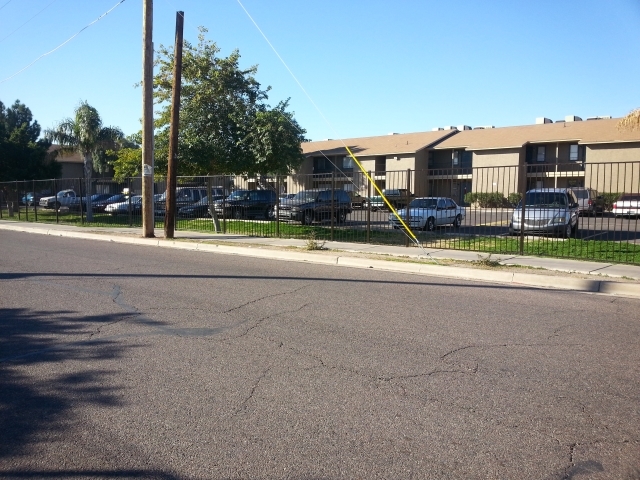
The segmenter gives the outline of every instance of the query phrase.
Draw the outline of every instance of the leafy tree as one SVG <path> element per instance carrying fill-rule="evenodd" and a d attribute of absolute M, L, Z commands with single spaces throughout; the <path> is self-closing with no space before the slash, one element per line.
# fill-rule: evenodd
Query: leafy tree
<path fill-rule="evenodd" d="M 61 173 L 61 165 L 53 161 L 55 154 L 49 155 L 48 150 L 51 144 L 47 140 L 39 139 L 41 129 L 37 121 L 34 121 L 30 109 L 23 104 L 17 99 L 12 106 L 7 108 L 0 101 L 0 181 L 23 180 L 30 180 L 59 177 Z"/>
<path fill-rule="evenodd" d="M 114 179 L 121 181 L 129 177 L 135 177 L 141 175 L 142 157 L 142 151 L 140 147 L 141 143 L 141 136 L 139 133 L 130 136 L 122 140 L 120 150 L 107 150 L 108 163 L 112 166 L 114 173 Z"/>
<path fill-rule="evenodd" d="M 103 127 L 101 118 L 96 109 L 84 101 L 76 109 L 74 118 L 68 118 L 60 122 L 57 127 L 45 132 L 46 138 L 57 143 L 61 146 L 61 154 L 68 152 L 77 152 L 82 155 L 84 162 L 84 167 L 87 221 L 93 221 L 90 197 L 92 173 L 94 169 L 99 172 L 103 171 L 106 161 L 106 150 L 117 148 L 124 136 L 120 129 L 113 127 Z"/>
<path fill-rule="evenodd" d="M 218 57 L 219 49 L 215 44 L 205 39 L 206 29 L 201 27 L 198 45 L 184 41 L 178 158 L 180 175 L 226 174 L 251 174 L 284 173 L 300 165 L 304 159 L 300 145 L 304 140 L 304 131 L 293 118 L 293 114 L 286 111 L 287 102 L 282 102 L 273 109 L 266 104 L 268 88 L 263 91 L 255 77 L 257 66 L 242 70 L 239 66 L 240 55 L 237 50 L 225 58 Z M 154 80 L 155 100 L 162 107 L 155 126 L 159 130 L 155 139 L 156 159 L 155 165 L 157 173 L 166 173 L 168 153 L 172 84 L 173 78 L 173 52 L 162 46 L 158 50 L 156 64 L 159 70 Z"/>

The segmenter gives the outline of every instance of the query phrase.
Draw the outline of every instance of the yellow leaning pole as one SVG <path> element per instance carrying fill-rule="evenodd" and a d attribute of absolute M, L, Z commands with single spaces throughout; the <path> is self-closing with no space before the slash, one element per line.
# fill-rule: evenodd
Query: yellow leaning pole
<path fill-rule="evenodd" d="M 351 151 L 348 146 L 345 145 L 345 147 L 350 156 L 376 190 L 393 213 L 403 226 L 415 243 L 419 246 L 419 241 L 415 235 L 399 215 L 396 210 L 387 199 L 371 177 L 368 174 L 360 163 Z M 406 210 L 408 218 L 409 215 L 409 206 L 407 204 Z"/>

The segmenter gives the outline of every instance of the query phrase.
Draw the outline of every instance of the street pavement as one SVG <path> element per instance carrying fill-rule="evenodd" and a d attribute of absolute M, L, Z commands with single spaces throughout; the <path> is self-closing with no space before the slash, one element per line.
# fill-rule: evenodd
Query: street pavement
<path fill-rule="evenodd" d="M 640 367 L 638 299 L 483 281 L 411 273 L 379 267 L 368 268 L 369 259 L 332 251 L 316 254 L 254 244 L 207 246 L 207 241 L 175 241 L 166 249 L 138 244 L 139 231 L 129 235 L 95 234 L 104 241 L 71 237 L 87 231 L 56 230 L 57 234 L 39 235 L 0 229 L 0 479 L 110 479 L 137 478 L 167 480 L 250 479 L 640 479 Z M 339 268 L 336 258 L 366 262 L 359 268 Z M 289 254 L 316 255 L 314 263 Z M 210 254 L 215 248 L 230 249 L 224 254 Z M 246 253 L 266 251 L 265 258 Z"/>
<path fill-rule="evenodd" d="M 522 285 L 625 296 L 640 298 L 640 266 L 588 261 L 527 256 L 492 254 L 490 260 L 505 266 L 519 266 L 523 269 L 483 269 L 473 268 L 474 263 L 487 258 L 486 254 L 470 251 L 420 248 L 340 242 L 321 242 L 323 251 L 309 251 L 307 240 L 295 239 L 253 237 L 234 234 L 204 233 L 176 230 L 174 241 L 161 238 L 141 238 L 141 228 L 77 227 L 66 225 L 1 221 L 0 229 L 84 239 L 134 244 L 142 246 L 187 249 L 223 254 L 277 259 L 358 268 L 366 268 L 415 274 Z M 463 263 L 452 266 L 450 260 Z M 160 229 L 155 235 L 164 235 Z"/>

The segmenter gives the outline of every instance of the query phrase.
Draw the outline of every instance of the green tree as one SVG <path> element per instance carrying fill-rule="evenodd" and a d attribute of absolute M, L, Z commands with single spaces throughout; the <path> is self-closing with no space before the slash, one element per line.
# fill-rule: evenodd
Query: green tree
<path fill-rule="evenodd" d="M 255 77 L 257 66 L 242 70 L 239 65 L 240 55 L 237 50 L 225 58 L 218 57 L 219 49 L 215 44 L 205 39 L 206 29 L 201 28 L 198 45 L 184 42 L 178 157 L 180 175 L 226 174 L 263 174 L 279 172 L 284 173 L 300 165 L 304 159 L 300 145 L 306 132 L 295 121 L 292 114 L 286 111 L 287 102 L 283 102 L 273 109 L 266 104 L 268 88 L 263 90 Z M 168 152 L 172 85 L 173 79 L 173 52 L 162 46 L 158 50 L 156 64 L 159 69 L 154 81 L 156 103 L 161 105 L 160 115 L 156 122 L 157 134 L 155 142 L 156 156 L 155 161 L 156 173 L 166 173 Z"/>
<path fill-rule="evenodd" d="M 93 221 L 90 197 L 92 175 L 94 168 L 99 172 L 103 171 L 106 161 L 106 152 L 110 149 L 117 149 L 124 136 L 120 129 L 113 127 L 103 127 L 101 118 L 96 109 L 84 101 L 76 108 L 74 118 L 68 118 L 60 122 L 56 128 L 45 131 L 45 137 L 50 141 L 58 143 L 61 147 L 61 154 L 68 152 L 77 152 L 82 155 L 84 163 L 86 214 L 89 222 Z"/>
<path fill-rule="evenodd" d="M 141 140 L 140 133 L 129 136 L 122 140 L 120 149 L 107 151 L 108 162 L 112 166 L 114 174 L 114 179 L 121 181 L 129 177 L 135 177 L 141 174 L 142 159 Z"/>
<path fill-rule="evenodd" d="M 7 108 L 0 101 L 0 181 L 23 180 L 30 180 L 59 177 L 61 173 L 61 165 L 54 161 L 55 154 L 48 154 L 48 150 L 51 144 L 47 140 L 39 139 L 41 129 L 37 121 L 33 120 L 32 111 L 17 99 L 12 106 Z"/>

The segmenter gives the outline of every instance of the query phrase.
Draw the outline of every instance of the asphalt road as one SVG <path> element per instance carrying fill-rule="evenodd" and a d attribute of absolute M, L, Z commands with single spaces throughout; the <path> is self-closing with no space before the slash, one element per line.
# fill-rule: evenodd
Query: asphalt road
<path fill-rule="evenodd" d="M 637 300 L 295 263 L 49 237 L 0 231 L 0 478 L 140 478 L 169 479 L 256 478 L 427 478 L 640 479 L 640 324 Z"/>

